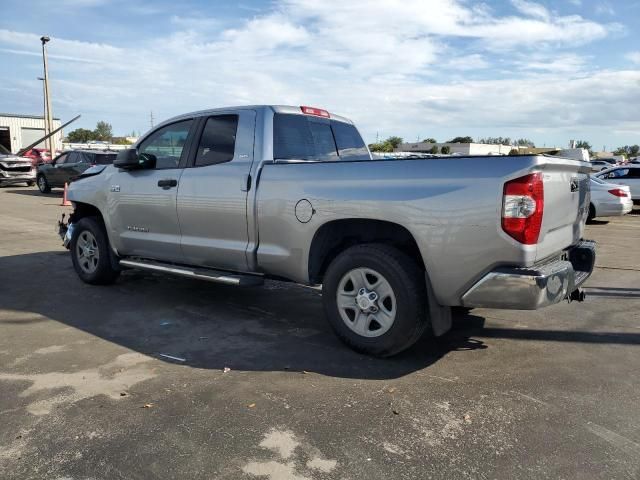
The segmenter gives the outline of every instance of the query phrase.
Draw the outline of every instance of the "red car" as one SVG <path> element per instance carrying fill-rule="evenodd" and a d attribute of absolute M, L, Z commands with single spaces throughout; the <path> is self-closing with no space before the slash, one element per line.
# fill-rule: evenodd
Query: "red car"
<path fill-rule="evenodd" d="M 23 154 L 22 156 L 31 159 L 32 163 L 34 166 L 45 163 L 50 163 L 52 159 L 48 149 L 36 148 L 32 148 Z"/>

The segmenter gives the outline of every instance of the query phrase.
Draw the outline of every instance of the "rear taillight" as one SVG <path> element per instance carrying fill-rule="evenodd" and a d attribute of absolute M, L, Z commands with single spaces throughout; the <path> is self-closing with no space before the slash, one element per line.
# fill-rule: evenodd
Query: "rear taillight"
<path fill-rule="evenodd" d="M 609 191 L 607 192 L 617 197 L 627 197 L 629 196 L 627 192 L 621 189 L 616 188 L 616 189 L 607 190 Z"/>
<path fill-rule="evenodd" d="M 544 206 L 544 193 L 543 178 L 541 173 L 534 173 L 505 183 L 503 193 L 502 227 L 505 232 L 520 243 L 529 245 L 537 243 L 541 229 Z"/>
<path fill-rule="evenodd" d="M 330 118 L 330 115 L 328 111 L 322 109 L 306 106 L 301 106 L 301 111 L 305 114 L 309 115 L 313 115 L 328 118 Z"/>

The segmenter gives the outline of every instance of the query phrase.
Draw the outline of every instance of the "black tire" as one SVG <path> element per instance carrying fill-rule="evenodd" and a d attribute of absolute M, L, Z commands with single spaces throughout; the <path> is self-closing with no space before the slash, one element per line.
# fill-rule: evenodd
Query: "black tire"
<path fill-rule="evenodd" d="M 71 255 L 74 268 L 79 277 L 86 283 L 96 285 L 105 285 L 113 283 L 118 278 L 120 271 L 113 268 L 111 264 L 110 253 L 110 248 L 107 236 L 103 226 L 93 217 L 84 217 L 74 226 L 73 235 L 70 244 Z M 94 244 L 98 253 L 98 257 L 95 261 L 95 265 L 92 265 L 93 270 L 87 267 L 87 260 L 84 258 L 80 258 L 78 243 L 85 240 L 84 232 L 88 232 L 87 239 L 92 237 L 95 241 Z"/>
<path fill-rule="evenodd" d="M 324 276 L 323 287 L 323 302 L 326 316 L 331 326 L 339 338 L 352 349 L 365 354 L 380 357 L 390 357 L 412 346 L 422 335 L 430 324 L 428 316 L 426 284 L 423 270 L 412 260 L 396 248 L 380 244 L 366 244 L 351 247 L 340 254 L 331 262 Z M 347 325 L 341 316 L 337 301 L 337 295 L 341 280 L 348 272 L 358 268 L 372 269 L 381 274 L 391 287 L 396 301 L 396 310 L 395 319 L 387 332 L 373 338 L 358 334 Z"/>
<path fill-rule="evenodd" d="M 28 187 L 32 187 L 37 183 L 34 181 L 28 181 L 30 182 L 26 182 L 26 183 Z"/>
<path fill-rule="evenodd" d="M 39 174 L 37 178 L 37 184 L 39 189 L 41 193 L 46 194 L 51 192 L 51 188 L 47 181 L 45 176 L 43 174 Z"/>
<path fill-rule="evenodd" d="M 596 215 L 596 213 L 595 206 L 592 204 L 590 204 L 589 209 L 587 220 L 587 222 L 589 222 L 593 221 Z"/>

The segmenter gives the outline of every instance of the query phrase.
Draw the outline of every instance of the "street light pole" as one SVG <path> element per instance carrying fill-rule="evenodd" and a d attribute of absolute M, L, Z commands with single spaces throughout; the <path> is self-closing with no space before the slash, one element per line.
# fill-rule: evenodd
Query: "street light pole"
<path fill-rule="evenodd" d="M 47 125 L 47 105 L 46 86 L 44 82 L 45 79 L 42 77 L 37 77 L 38 80 L 42 82 L 43 92 L 43 115 L 44 131 L 45 137 L 49 132 Z"/>
<path fill-rule="evenodd" d="M 52 132 L 53 130 L 53 126 L 50 89 L 48 75 L 48 67 L 46 49 L 46 43 L 51 40 L 48 36 L 41 37 L 43 55 L 44 77 L 45 102 L 46 104 L 46 126 L 45 130 Z M 53 137 L 49 137 L 47 141 L 51 158 L 55 158 L 54 144 Z"/>

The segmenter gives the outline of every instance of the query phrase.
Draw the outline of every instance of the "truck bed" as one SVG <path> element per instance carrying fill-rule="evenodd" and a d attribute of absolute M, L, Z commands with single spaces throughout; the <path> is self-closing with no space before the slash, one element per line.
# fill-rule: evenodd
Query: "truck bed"
<path fill-rule="evenodd" d="M 314 234 L 323 223 L 343 219 L 374 219 L 404 225 L 417 243 L 438 302 L 443 305 L 459 305 L 461 296 L 478 278 L 500 265 L 530 266 L 562 253 L 564 249 L 579 242 L 582 236 L 589 203 L 588 164 L 579 161 L 540 155 L 501 157 L 491 156 L 390 159 L 363 161 L 314 162 L 276 161 L 263 163 L 256 192 L 258 237 L 257 262 L 261 269 L 302 282 L 309 282 L 307 259 Z M 534 245 L 522 245 L 501 230 L 502 195 L 505 182 L 532 172 L 541 172 L 544 180 L 545 208 L 539 242 Z M 305 199 L 314 211 L 306 224 L 296 219 L 296 204 Z M 572 180 L 578 187 L 572 192 Z"/>

